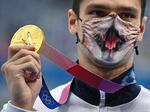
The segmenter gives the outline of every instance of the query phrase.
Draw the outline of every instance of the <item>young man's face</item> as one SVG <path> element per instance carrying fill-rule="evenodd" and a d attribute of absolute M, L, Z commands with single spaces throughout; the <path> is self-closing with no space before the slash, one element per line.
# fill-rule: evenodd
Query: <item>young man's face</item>
<path fill-rule="evenodd" d="M 141 4 L 141 0 L 83 0 L 80 5 L 79 16 L 79 18 L 83 21 L 81 22 L 78 18 L 77 20 L 76 17 L 70 9 L 69 14 L 69 27 L 70 31 L 74 33 L 78 33 L 79 37 L 82 42 L 78 44 L 80 54 L 89 59 L 92 57 L 91 61 L 95 60 L 96 63 L 102 65 L 112 67 L 121 65 L 128 61 L 132 56 L 134 51 L 134 46 L 137 41 L 141 40 L 141 36 L 142 38 L 143 36 L 145 25 L 145 20 L 141 18 L 141 11 L 142 13 Z M 133 25 L 138 26 L 139 26 L 140 31 L 139 29 L 140 34 L 136 38 L 134 37 L 135 42 L 131 44 L 127 44 L 132 42 L 133 41 L 133 37 L 134 33 L 132 36 L 124 36 L 128 41 L 130 37 L 130 41 L 123 42 L 121 43 L 118 37 L 114 36 L 115 34 L 108 32 L 109 33 L 109 37 L 106 36 L 106 37 L 102 34 L 104 33 L 108 33 L 103 31 L 107 29 L 107 27 L 101 28 L 105 21 L 106 25 L 104 26 L 107 26 L 107 20 L 110 24 L 111 23 L 107 17 L 110 17 L 108 16 L 118 18 L 120 19 L 114 19 L 115 22 L 112 22 L 112 23 L 113 28 L 119 26 L 119 27 L 124 25 L 126 27 L 122 27 L 118 32 L 121 32 L 121 29 L 126 31 L 122 31 L 128 33 L 123 35 L 128 35 L 132 33 L 133 33 L 133 29 L 136 29 L 138 33 L 138 29 L 134 27 L 129 27 Z M 101 35 L 103 35 L 99 40 L 101 40 L 101 42 L 93 42 L 94 34 L 95 33 L 100 32 Z M 120 44 L 119 48 L 116 48 L 117 44 Z M 99 46 L 97 46 L 93 43 L 98 43 Z M 118 25 L 119 24 L 121 20 L 121 25 Z M 74 23 L 73 20 L 76 19 Z M 89 21 L 90 22 L 85 22 L 85 21 Z M 124 46 L 128 46 L 129 47 L 124 47 Z M 113 26 L 114 24 L 117 26 Z M 131 31 L 128 29 L 132 29 Z M 96 25 L 97 29 L 95 27 Z M 105 46 L 107 47 L 102 47 Z"/>

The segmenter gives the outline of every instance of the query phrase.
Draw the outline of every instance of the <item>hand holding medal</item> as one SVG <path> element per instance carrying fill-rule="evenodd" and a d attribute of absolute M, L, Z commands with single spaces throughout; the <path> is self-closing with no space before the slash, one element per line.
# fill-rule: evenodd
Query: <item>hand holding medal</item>
<path fill-rule="evenodd" d="M 11 41 L 8 51 L 8 58 L 7 62 L 3 64 L 2 69 L 4 75 L 8 86 L 11 99 L 10 103 L 11 103 L 16 106 L 19 107 L 29 110 L 33 110 L 33 105 L 36 99 L 39 94 L 42 84 L 42 77 L 41 68 L 40 57 L 38 53 L 44 41 L 44 35 L 41 29 L 33 25 L 28 25 L 19 29 L 14 35 Z"/>
<path fill-rule="evenodd" d="M 18 30 L 14 35 L 11 41 L 10 46 L 19 46 L 34 47 L 34 49 L 30 49 L 28 50 L 34 51 L 38 53 L 39 52 L 41 48 L 44 43 L 45 37 L 43 31 L 38 27 L 34 25 L 27 25 L 23 27 Z M 36 80 L 38 72 L 38 70 L 31 67 L 26 67 L 28 68 L 23 68 L 23 72 L 25 73 L 25 77 L 26 81 L 31 81 Z"/>

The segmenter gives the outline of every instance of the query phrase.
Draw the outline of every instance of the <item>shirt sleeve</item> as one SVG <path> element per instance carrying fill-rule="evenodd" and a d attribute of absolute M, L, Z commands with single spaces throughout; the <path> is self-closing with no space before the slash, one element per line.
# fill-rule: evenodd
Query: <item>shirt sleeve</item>
<path fill-rule="evenodd" d="M 35 110 L 36 111 L 31 111 L 23 109 L 13 105 L 13 104 L 10 103 L 10 100 L 8 103 L 4 105 L 2 110 L 0 111 L 3 112 L 38 112 Z"/>

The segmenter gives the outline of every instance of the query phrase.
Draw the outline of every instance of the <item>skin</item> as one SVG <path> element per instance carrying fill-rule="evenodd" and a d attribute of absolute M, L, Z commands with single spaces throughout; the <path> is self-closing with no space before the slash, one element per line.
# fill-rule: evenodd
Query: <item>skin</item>
<path fill-rule="evenodd" d="M 138 38 L 137 41 L 141 41 L 142 40 L 145 29 L 145 23 L 147 18 L 145 17 L 141 18 L 141 1 L 139 0 L 126 0 L 122 1 L 118 0 L 83 0 L 80 5 L 80 11 L 79 16 L 82 20 L 82 21 L 90 19 L 94 17 L 99 18 L 100 18 L 104 17 L 108 15 L 112 15 L 114 16 L 118 15 L 124 20 L 132 23 L 137 25 L 141 27 L 141 34 L 140 34 L 142 38 Z M 80 51 L 79 47 L 80 43 L 76 46 L 78 46 L 77 53 L 78 51 L 79 62 L 81 66 L 82 66 L 93 73 L 106 79 L 110 80 L 120 75 L 127 70 L 133 65 L 134 56 L 134 52 L 133 52 L 128 60 L 122 65 L 118 67 L 114 68 L 108 68 L 104 67 L 101 65 L 96 65 L 92 62 Z M 82 38 L 81 22 L 78 18 L 77 20 L 77 16 L 71 8 L 68 12 L 68 19 L 69 17 L 68 23 L 69 29 L 72 34 L 78 33 L 80 40 L 82 40 L 83 36 Z"/>
<path fill-rule="evenodd" d="M 6 63 L 5 62 L 1 68 L 1 69 L 3 73 L 6 80 L 11 98 L 11 103 L 16 106 L 26 109 L 31 110 L 33 110 L 33 106 L 36 99 L 40 91 L 42 83 L 41 72 L 41 67 L 40 58 L 39 54 L 35 53 L 34 50 L 35 50 L 33 46 L 10 46 L 8 50 L 8 59 Z M 140 17 L 141 13 L 141 9 L 140 2 L 139 0 L 122 0 L 124 1 L 116 0 L 83 0 L 80 7 L 80 18 L 85 19 L 89 19 L 94 16 L 95 16 L 96 13 L 88 14 L 87 11 L 87 7 L 91 6 L 93 4 L 101 5 L 102 6 L 106 6 L 105 11 L 111 14 L 115 15 L 125 11 L 126 10 L 122 10 L 122 7 L 134 7 L 135 10 L 136 8 L 136 17 L 131 19 L 130 23 L 131 22 L 138 25 L 141 25 L 141 35 L 143 35 L 145 28 L 145 23 L 146 19 L 142 17 L 142 22 Z M 117 76 L 118 76 L 129 68 L 130 68 L 133 63 L 133 54 L 130 58 L 124 65 L 117 68 L 111 69 L 107 69 L 99 66 L 99 67 L 95 65 L 86 58 L 78 48 L 78 54 L 80 65 L 90 71 L 96 74 L 103 74 L 101 76 L 107 79 L 111 79 Z M 72 34 L 78 33 L 81 40 L 82 39 L 81 24 L 74 12 L 70 9 L 68 12 L 68 23 L 69 29 Z M 27 68 L 30 68 L 30 71 L 22 71 Z M 36 72 L 33 74 L 30 72 L 32 71 Z M 104 10 L 101 6 L 100 10 Z M 139 42 L 141 39 L 143 38 L 139 38 Z"/>
<path fill-rule="evenodd" d="M 7 83 L 9 91 L 11 98 L 11 103 L 16 106 L 29 110 L 33 110 L 32 108 L 36 98 L 37 98 L 38 95 L 42 84 L 41 71 L 40 57 L 39 54 L 35 53 L 34 50 L 35 50 L 33 46 L 10 46 L 8 50 L 8 60 L 7 62 L 3 64 L 2 68 L 1 68 Z M 36 72 L 33 74 L 32 75 L 31 71 L 25 71 L 25 72 L 22 70 L 27 68 L 29 68 Z"/>

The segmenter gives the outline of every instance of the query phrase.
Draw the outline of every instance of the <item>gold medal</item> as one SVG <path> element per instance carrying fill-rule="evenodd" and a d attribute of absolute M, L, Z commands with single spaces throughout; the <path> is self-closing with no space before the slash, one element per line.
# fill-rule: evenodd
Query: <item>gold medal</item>
<path fill-rule="evenodd" d="M 12 38 L 10 45 L 33 45 L 35 48 L 36 49 L 35 52 L 39 52 L 43 45 L 45 41 L 45 36 L 43 31 L 38 27 L 34 25 L 28 25 L 21 27 L 14 35 Z"/>

